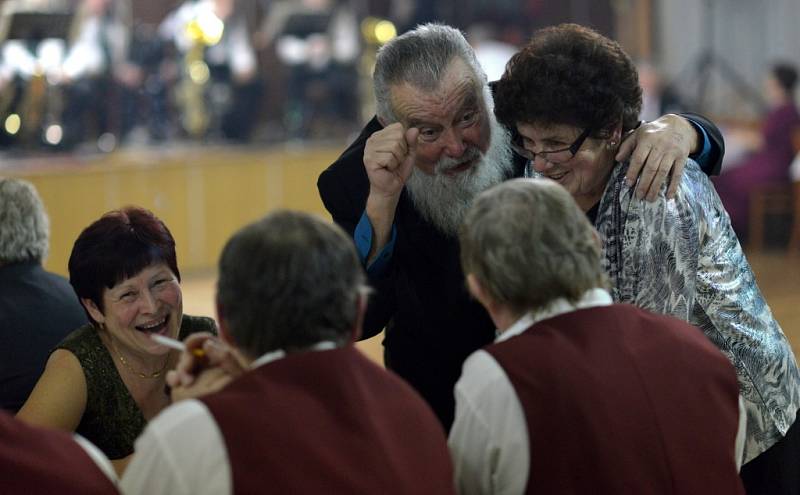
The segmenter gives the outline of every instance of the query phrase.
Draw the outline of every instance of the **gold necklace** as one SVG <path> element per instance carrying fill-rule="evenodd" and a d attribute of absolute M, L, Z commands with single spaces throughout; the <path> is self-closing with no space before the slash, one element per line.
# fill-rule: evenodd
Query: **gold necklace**
<path fill-rule="evenodd" d="M 144 379 L 154 379 L 160 377 L 165 370 L 169 362 L 169 356 L 168 354 L 161 369 L 149 374 L 147 374 L 134 370 L 124 357 L 121 352 L 119 352 L 113 342 L 113 339 L 109 337 L 109 341 L 113 350 L 117 355 L 120 361 L 125 368 L 132 373 L 137 376 Z"/>

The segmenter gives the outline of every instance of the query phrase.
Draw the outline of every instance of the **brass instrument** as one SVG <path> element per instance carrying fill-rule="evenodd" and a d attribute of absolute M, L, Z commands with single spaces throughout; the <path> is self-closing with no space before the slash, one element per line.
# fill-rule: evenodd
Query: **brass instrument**
<path fill-rule="evenodd" d="M 361 33 L 366 45 L 362 53 L 358 69 L 359 75 L 359 99 L 361 103 L 361 113 L 362 121 L 367 122 L 375 115 L 375 99 L 373 93 L 372 77 L 378 49 L 397 35 L 396 28 L 392 22 L 374 17 L 366 17 L 361 24 Z"/>
<path fill-rule="evenodd" d="M 200 13 L 186 25 L 186 35 L 191 41 L 191 47 L 184 55 L 180 82 L 176 93 L 177 102 L 181 110 L 181 124 L 185 131 L 192 137 L 204 137 L 209 127 L 211 119 L 206 100 L 207 87 L 211 77 L 210 70 L 204 58 L 206 48 L 215 45 L 220 42 L 224 31 L 224 22 L 210 11 Z"/>

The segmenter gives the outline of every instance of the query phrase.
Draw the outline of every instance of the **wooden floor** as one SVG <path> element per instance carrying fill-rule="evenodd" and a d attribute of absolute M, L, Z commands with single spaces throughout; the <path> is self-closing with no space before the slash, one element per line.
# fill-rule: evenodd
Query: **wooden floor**
<path fill-rule="evenodd" d="M 800 351 L 800 256 L 789 256 L 783 253 L 767 253 L 765 254 L 749 254 L 748 258 L 754 270 L 759 286 L 764 294 L 776 318 L 781 325 L 797 356 Z M 186 275 L 183 280 L 184 310 L 187 314 L 212 316 L 215 274 L 206 272 Z M 359 348 L 376 361 L 382 364 L 382 334 L 371 339 L 358 343 Z"/>

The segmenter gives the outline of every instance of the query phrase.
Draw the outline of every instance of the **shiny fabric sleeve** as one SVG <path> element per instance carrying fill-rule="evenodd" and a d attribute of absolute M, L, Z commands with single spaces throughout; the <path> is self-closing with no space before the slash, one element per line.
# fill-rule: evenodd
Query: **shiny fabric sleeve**
<path fill-rule="evenodd" d="M 753 274 L 730 224 L 729 218 L 707 177 L 693 161 L 689 161 L 676 198 L 668 201 L 664 196 L 652 203 L 634 199 L 623 180 L 624 167 L 616 168 L 601 204 L 597 225 L 605 240 L 605 263 L 612 282 L 614 299 L 685 320 L 698 327 L 734 364 L 747 411 L 747 438 L 745 448 L 745 463 L 779 440 L 793 422 L 800 403 L 800 379 L 793 353 L 757 286 Z"/>

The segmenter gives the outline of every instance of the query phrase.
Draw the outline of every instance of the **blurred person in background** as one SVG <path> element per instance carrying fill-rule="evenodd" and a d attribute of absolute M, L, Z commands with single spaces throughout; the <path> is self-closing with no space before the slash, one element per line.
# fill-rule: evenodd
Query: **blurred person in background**
<path fill-rule="evenodd" d="M 797 69 L 793 65 L 778 63 L 771 68 L 764 81 L 764 92 L 769 109 L 762 122 L 760 131 L 740 132 L 736 134 L 745 149 L 750 149 L 751 153 L 740 162 L 726 165 L 721 175 L 714 180 L 714 185 L 728 212 L 733 226 L 740 238 L 748 238 L 748 230 L 749 196 L 754 187 L 766 184 L 780 184 L 789 182 L 789 169 L 795 154 L 791 135 L 800 128 L 800 119 L 794 93 L 798 77 Z"/>
<path fill-rule="evenodd" d="M 627 162 L 616 159 L 622 137 L 637 126 L 642 94 L 634 64 L 617 43 L 584 26 L 566 24 L 538 31 L 531 40 L 510 62 L 495 91 L 497 120 L 516 131 L 515 150 L 533 162 L 535 172 L 564 186 L 600 232 L 604 250 L 603 264 L 610 279 L 613 300 L 675 317 L 697 326 L 734 364 L 747 413 L 747 431 L 741 475 L 748 493 L 797 493 L 800 488 L 800 426 L 796 418 L 800 404 L 800 371 L 790 345 L 760 291 L 723 206 L 710 181 L 695 162 L 688 159 L 674 199 L 667 199 L 665 184 L 655 202 L 640 201 L 626 180 Z"/>
<path fill-rule="evenodd" d="M 302 139 L 330 132 L 335 129 L 347 128 L 356 117 L 358 108 L 357 96 L 358 78 L 356 65 L 360 51 L 360 33 L 356 15 L 348 0 L 281 0 L 273 3 L 268 13 L 260 36 L 263 47 L 273 46 L 279 60 L 287 67 L 289 72 L 286 89 L 287 99 L 284 111 L 284 123 L 288 137 Z"/>
<path fill-rule="evenodd" d="M 70 281 L 91 322 L 68 335 L 50 356 L 44 372 L 17 416 L 30 424 L 77 432 L 101 449 L 121 473 L 133 451 L 134 441 L 143 430 L 147 422 L 171 402 L 165 387 L 165 374 L 177 361 L 177 352 L 154 342 L 148 335 L 155 333 L 173 338 L 184 338 L 193 333 L 202 331 L 216 333 L 215 322 L 209 318 L 184 315 L 174 239 L 165 225 L 149 211 L 134 206 L 106 213 L 82 231 L 75 242 L 69 261 Z"/>
<path fill-rule="evenodd" d="M 64 146 L 70 148 L 90 137 L 96 138 L 112 130 L 112 120 L 116 118 L 114 105 L 117 101 L 114 89 L 116 83 L 131 84 L 132 80 L 132 67 L 128 62 L 131 33 L 131 6 L 128 0 L 82 0 L 77 10 L 73 30 L 73 40 L 70 44 L 60 71 L 52 80 L 64 88 L 64 108 L 62 120 L 64 131 Z M 86 128 L 93 129 L 93 135 L 87 135 Z M 93 122 L 86 122 L 89 117 Z"/>
<path fill-rule="evenodd" d="M 42 264 L 48 253 L 49 241 L 49 220 L 44 207 L 34 187 L 26 181 L 9 178 L 0 178 L 0 408 L 15 414 L 24 403 L 43 371 L 49 354 L 68 333 L 86 324 L 88 320 L 72 288 L 64 277 L 45 271 Z"/>
<path fill-rule="evenodd" d="M 256 56 L 246 20 L 237 9 L 237 0 L 187 0 L 168 16 L 159 27 L 159 35 L 177 50 L 177 79 L 175 83 L 176 96 L 184 128 L 192 137 L 204 137 L 206 133 L 219 134 L 224 138 L 239 141 L 248 140 L 259 116 L 262 82 L 259 77 Z M 194 122 L 195 117 L 207 122 Z"/>

